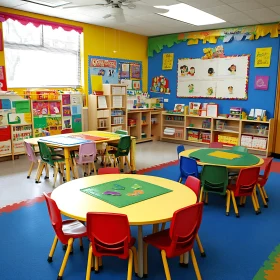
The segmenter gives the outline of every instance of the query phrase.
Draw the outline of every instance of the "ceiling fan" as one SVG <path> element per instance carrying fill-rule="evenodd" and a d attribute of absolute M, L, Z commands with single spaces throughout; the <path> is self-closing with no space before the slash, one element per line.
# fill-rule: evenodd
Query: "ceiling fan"
<path fill-rule="evenodd" d="M 125 22 L 124 11 L 123 13 L 123 8 L 134 9 L 140 9 L 150 13 L 164 13 L 169 11 L 165 9 L 161 9 L 146 5 L 144 3 L 140 4 L 141 3 L 137 4 L 134 2 L 138 2 L 141 0 L 92 0 L 92 2 L 98 2 L 103 1 L 107 3 L 96 3 L 84 5 L 72 5 L 70 4 L 66 6 L 63 6 L 63 9 L 68 9 L 84 7 L 97 6 L 101 6 L 107 8 L 108 12 L 102 17 L 105 19 L 114 17 L 118 23 L 122 23 Z"/>

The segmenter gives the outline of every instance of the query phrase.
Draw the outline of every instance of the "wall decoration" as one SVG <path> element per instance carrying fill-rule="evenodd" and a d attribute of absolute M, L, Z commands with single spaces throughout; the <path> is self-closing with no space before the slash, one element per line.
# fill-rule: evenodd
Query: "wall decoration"
<path fill-rule="evenodd" d="M 127 79 L 125 78 L 129 79 L 130 77 L 130 65 L 127 63 L 120 63 L 120 70 L 119 77 L 122 79 Z"/>
<path fill-rule="evenodd" d="M 245 55 L 243 56 L 232 56 L 209 59 L 201 58 L 203 59 L 179 59 L 177 73 L 178 71 L 177 97 L 194 98 L 206 98 L 229 99 L 247 99 L 249 63 L 249 55 Z"/>
<path fill-rule="evenodd" d="M 184 113 L 184 110 L 185 104 L 175 104 L 174 109 L 173 111 L 176 112 L 180 113 Z"/>
<path fill-rule="evenodd" d="M 204 48 L 203 50 L 204 56 L 201 58 L 204 59 L 221 58 L 225 57 L 224 53 L 224 49 L 223 45 L 219 45 L 214 48 Z"/>
<path fill-rule="evenodd" d="M 70 106 L 64 106 L 62 109 L 63 117 L 66 116 L 71 116 L 71 110 Z"/>
<path fill-rule="evenodd" d="M 169 80 L 162 75 L 155 77 L 152 80 L 152 86 L 150 90 L 151 92 L 155 92 L 167 94 L 170 94 L 169 81 Z"/>
<path fill-rule="evenodd" d="M 69 105 L 70 103 L 70 95 L 68 94 L 63 94 L 62 97 L 62 105 Z"/>
<path fill-rule="evenodd" d="M 130 78 L 133 79 L 141 79 L 141 68 L 140 64 L 136 63 L 131 63 L 130 65 L 131 73 Z"/>
<path fill-rule="evenodd" d="M 256 48 L 255 63 L 255 67 L 270 67 L 271 55 L 272 51 L 272 47 L 267 47 L 269 48 Z"/>
<path fill-rule="evenodd" d="M 162 66 L 162 70 L 171 70 L 173 69 L 174 53 L 164 53 L 163 56 Z"/>
<path fill-rule="evenodd" d="M 255 79 L 255 89 L 260 90 L 268 90 L 269 78 L 269 76 L 256 76 Z"/>
<path fill-rule="evenodd" d="M 7 84 L 6 77 L 5 68 L 4 66 L 0 66 L 0 91 L 7 91 Z"/>
<path fill-rule="evenodd" d="M 133 81 L 132 86 L 134 90 L 140 90 L 140 81 Z"/>
<path fill-rule="evenodd" d="M 131 90 L 132 88 L 132 80 L 126 79 L 122 79 L 121 81 L 121 85 L 122 84 L 127 86 L 127 90 Z"/>

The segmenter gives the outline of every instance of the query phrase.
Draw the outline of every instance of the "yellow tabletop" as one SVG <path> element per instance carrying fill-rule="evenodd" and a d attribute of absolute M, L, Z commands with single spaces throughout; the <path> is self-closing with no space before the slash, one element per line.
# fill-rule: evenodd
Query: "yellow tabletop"
<path fill-rule="evenodd" d="M 196 203 L 196 196 L 194 192 L 184 185 L 177 182 L 162 178 L 153 176 L 126 174 L 112 174 L 108 175 L 97 175 L 83 178 L 68 182 L 60 186 L 53 191 L 51 196 L 56 202 L 62 214 L 75 219 L 85 221 L 87 212 L 106 212 L 126 214 L 128 217 L 130 225 L 140 225 L 153 224 L 170 221 L 172 218 L 174 212 L 179 209 Z M 172 192 L 139 202 L 125 207 L 119 208 L 80 191 L 80 189 L 104 183 L 110 181 L 118 180 L 125 178 L 133 178 L 144 181 L 173 190 Z"/>
<path fill-rule="evenodd" d="M 234 170 L 240 169 L 252 167 L 261 166 L 264 162 L 264 160 L 263 159 L 255 155 L 258 159 L 259 158 L 259 162 L 257 164 L 248 166 L 240 166 L 222 165 L 221 164 L 218 166 L 225 166 L 229 169 L 236 169 Z M 201 149 L 189 149 L 191 150 L 186 150 L 180 153 L 179 156 L 182 156 L 189 157 L 190 154 L 196 151 L 200 150 Z M 197 161 L 197 164 L 202 166 L 207 164 L 208 165 L 217 165 L 215 164 L 204 162 Z M 226 150 L 227 149 L 223 150 L 226 151 Z"/>

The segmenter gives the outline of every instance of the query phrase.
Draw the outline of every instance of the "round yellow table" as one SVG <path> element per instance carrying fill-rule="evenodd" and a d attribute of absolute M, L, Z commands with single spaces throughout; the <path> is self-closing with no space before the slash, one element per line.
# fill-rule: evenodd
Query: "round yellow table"
<path fill-rule="evenodd" d="M 264 162 L 265 161 L 261 158 L 255 155 L 254 156 L 258 158 L 259 158 L 259 162 L 257 164 L 253 165 L 237 166 L 225 165 L 219 164 L 219 166 L 225 166 L 229 169 L 239 170 L 240 169 L 252 167 L 261 166 Z M 201 150 L 199 149 L 189 149 L 191 150 L 186 150 L 180 153 L 179 156 L 182 156 L 189 157 L 190 154 L 196 151 Z M 217 165 L 210 162 L 205 162 L 197 161 L 197 164 L 201 166 L 206 165 Z M 222 149 L 220 150 L 225 152 L 228 150 L 224 149 Z"/>
<path fill-rule="evenodd" d="M 127 214 L 130 225 L 138 226 L 138 247 L 139 269 L 138 276 L 143 277 L 143 240 L 142 225 L 157 224 L 170 221 L 172 218 L 174 212 L 179 209 L 196 203 L 196 197 L 195 193 L 184 185 L 174 181 L 158 177 L 142 175 L 126 174 L 111 174 L 109 175 L 99 175 L 82 178 L 68 182 L 58 187 L 52 192 L 51 196 L 56 202 L 62 214 L 75 219 L 86 221 L 86 214 L 89 212 L 106 212 Z M 171 192 L 121 208 L 116 207 L 81 191 L 80 189 L 97 185 L 107 182 L 122 179 L 125 178 L 133 178 L 151 183 L 163 187 L 173 190 Z"/>

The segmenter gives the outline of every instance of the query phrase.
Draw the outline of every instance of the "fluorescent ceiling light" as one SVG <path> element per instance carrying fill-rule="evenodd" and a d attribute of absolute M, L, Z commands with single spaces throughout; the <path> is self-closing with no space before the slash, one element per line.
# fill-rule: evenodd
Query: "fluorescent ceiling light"
<path fill-rule="evenodd" d="M 69 4 L 72 2 L 60 0 L 23 0 L 21 1 L 32 3 L 54 8 Z"/>
<path fill-rule="evenodd" d="M 168 12 L 164 13 L 157 13 L 160 15 L 170 18 L 197 26 L 215 24 L 225 22 L 225 21 L 217 17 L 205 12 L 186 4 L 180 3 L 181 4 L 177 4 L 168 6 L 155 6 L 156 8 L 160 8 L 169 10 Z"/>

